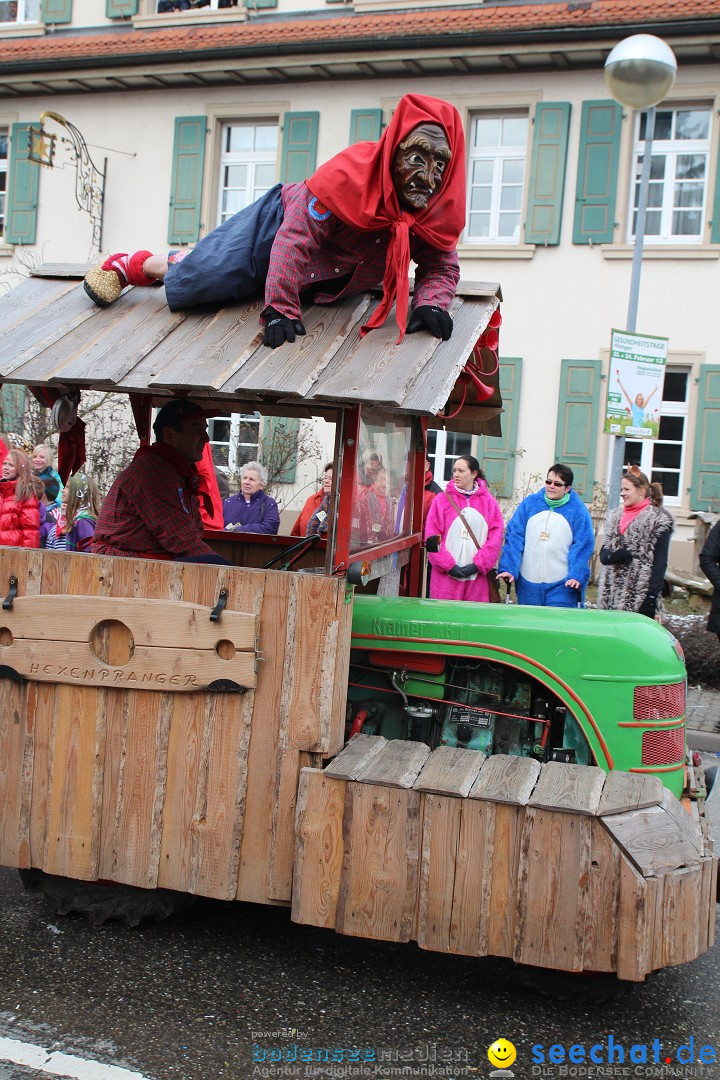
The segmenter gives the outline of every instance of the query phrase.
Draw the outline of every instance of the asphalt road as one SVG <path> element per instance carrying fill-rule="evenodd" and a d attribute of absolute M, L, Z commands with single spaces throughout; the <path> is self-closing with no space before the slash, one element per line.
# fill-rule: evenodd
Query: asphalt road
<path fill-rule="evenodd" d="M 69 1075 L 85 1080 L 129 1080 L 133 1072 L 148 1080 L 241 1080 L 257 1076 L 371 1076 L 490 1076 L 487 1047 L 502 1036 L 517 1047 L 514 1076 L 720 1076 L 720 1066 L 672 1070 L 661 1064 L 628 1064 L 629 1047 L 661 1041 L 663 1061 L 693 1036 L 695 1057 L 704 1044 L 720 1049 L 720 993 L 717 947 L 694 963 L 660 972 L 622 1001 L 600 1007 L 544 999 L 526 988 L 510 962 L 428 954 L 411 945 L 394 945 L 337 936 L 332 932 L 292 925 L 287 909 L 203 901 L 170 921 L 130 930 L 115 922 L 95 931 L 80 917 L 55 917 L 40 896 L 25 892 L 15 871 L 0 870 L 0 1080 L 48 1080 L 48 1065 L 35 1068 L 8 1062 L 15 1047 L 26 1044 L 69 1055 Z M 610 1035 L 625 1048 L 626 1062 L 608 1071 L 561 1071 L 560 1066 L 532 1066 L 532 1045 L 606 1045 Z M 374 1064 L 306 1064 L 286 1064 L 295 1047 L 343 1050 L 357 1046 L 374 1051 Z M 262 1063 L 253 1060 L 253 1043 L 266 1055 Z M 285 1063 L 269 1064 L 273 1052 Z"/>

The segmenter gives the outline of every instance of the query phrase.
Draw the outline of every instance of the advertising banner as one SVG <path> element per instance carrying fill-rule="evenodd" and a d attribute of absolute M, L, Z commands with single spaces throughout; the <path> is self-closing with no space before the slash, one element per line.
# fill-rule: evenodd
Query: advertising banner
<path fill-rule="evenodd" d="M 667 338 L 629 333 L 613 329 L 611 333 L 611 349 L 606 412 L 604 432 L 633 439 L 658 439 L 660 410 L 668 343 Z"/>

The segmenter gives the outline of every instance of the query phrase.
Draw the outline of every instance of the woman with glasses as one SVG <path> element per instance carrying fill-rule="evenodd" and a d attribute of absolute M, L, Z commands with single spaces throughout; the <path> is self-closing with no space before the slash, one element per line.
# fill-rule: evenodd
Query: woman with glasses
<path fill-rule="evenodd" d="M 668 561 L 670 540 L 674 525 L 673 517 L 662 506 L 663 498 L 661 485 L 650 481 L 636 466 L 631 466 L 621 480 L 621 506 L 611 511 L 607 519 L 600 559 L 603 566 L 598 592 L 598 608 L 638 612 L 652 619 L 656 616 Z"/>
<path fill-rule="evenodd" d="M 579 496 L 572 489 L 574 474 L 567 465 L 556 463 L 549 469 L 544 488 L 522 500 L 507 525 L 504 545 L 499 564 L 498 579 L 515 585 L 519 604 L 539 606 L 575 607 L 584 602 L 584 592 L 590 578 L 590 561 L 594 547 L 594 531 L 589 512 Z"/>

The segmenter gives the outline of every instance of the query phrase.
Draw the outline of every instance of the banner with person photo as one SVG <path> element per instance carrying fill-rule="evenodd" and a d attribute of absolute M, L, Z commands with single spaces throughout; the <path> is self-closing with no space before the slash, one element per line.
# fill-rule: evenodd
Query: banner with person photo
<path fill-rule="evenodd" d="M 664 375 L 668 345 L 668 338 L 628 333 L 612 329 L 605 426 L 603 432 L 633 439 L 658 439 Z"/>

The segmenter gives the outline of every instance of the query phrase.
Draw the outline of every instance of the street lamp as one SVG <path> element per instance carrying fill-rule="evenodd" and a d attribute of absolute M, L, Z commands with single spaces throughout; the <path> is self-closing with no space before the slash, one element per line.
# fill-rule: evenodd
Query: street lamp
<path fill-rule="evenodd" d="M 675 81 L 677 64 L 673 51 L 663 40 L 653 35 L 640 34 L 627 37 L 612 49 L 605 63 L 605 82 L 610 94 L 622 105 L 635 109 L 647 109 L 645 143 L 638 201 L 626 331 L 631 334 L 636 331 L 639 292 L 656 111 L 655 107 L 666 95 Z M 618 504 L 625 452 L 625 437 L 615 435 L 614 440 L 608 499 L 608 506 L 611 510 Z"/>

